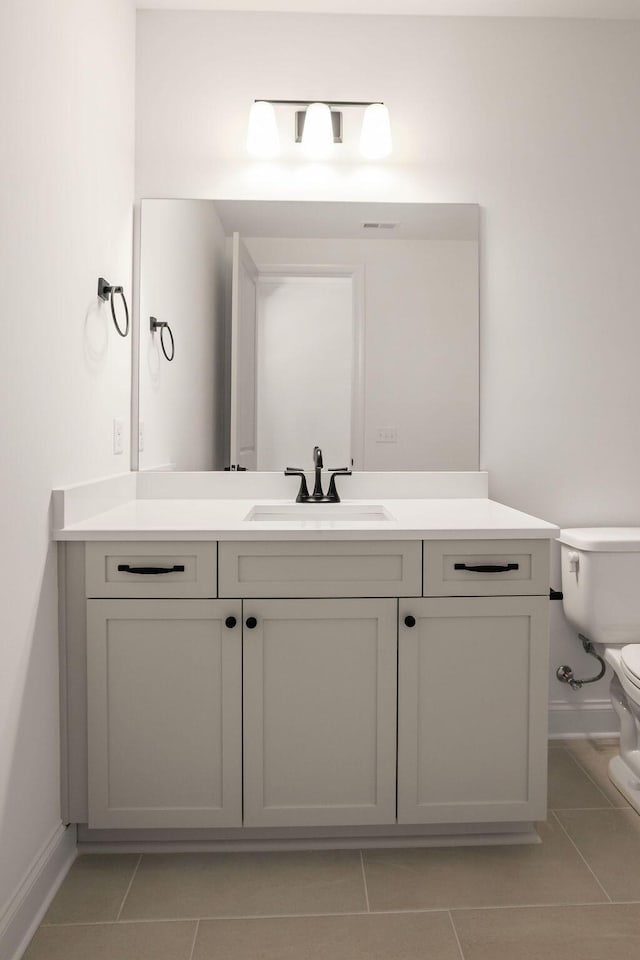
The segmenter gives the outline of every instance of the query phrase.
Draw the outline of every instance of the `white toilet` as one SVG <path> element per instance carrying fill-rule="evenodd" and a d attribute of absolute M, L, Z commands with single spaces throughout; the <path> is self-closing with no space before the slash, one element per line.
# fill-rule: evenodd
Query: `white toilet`
<path fill-rule="evenodd" d="M 595 651 L 613 668 L 614 673 L 610 687 L 612 705 L 619 718 L 621 727 L 620 754 L 609 762 L 609 776 L 633 807 L 640 813 L 640 527 L 603 528 L 562 529 L 559 539 L 561 549 L 563 605 L 566 616 L 579 632 L 593 642 Z"/>

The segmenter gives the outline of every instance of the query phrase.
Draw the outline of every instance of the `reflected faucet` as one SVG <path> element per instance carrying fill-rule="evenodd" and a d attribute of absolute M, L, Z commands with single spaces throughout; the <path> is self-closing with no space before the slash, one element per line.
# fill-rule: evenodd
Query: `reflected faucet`
<path fill-rule="evenodd" d="M 316 445 L 313 450 L 313 460 L 315 475 L 315 481 L 313 493 L 309 494 L 304 470 L 300 468 L 286 467 L 284 476 L 300 476 L 300 487 L 296 499 L 296 503 L 339 503 L 340 499 L 336 487 L 335 479 L 336 475 L 345 476 L 351 475 L 351 469 L 347 467 L 334 469 L 330 469 L 331 477 L 327 495 L 323 494 L 322 483 L 323 456 L 321 448 Z"/>

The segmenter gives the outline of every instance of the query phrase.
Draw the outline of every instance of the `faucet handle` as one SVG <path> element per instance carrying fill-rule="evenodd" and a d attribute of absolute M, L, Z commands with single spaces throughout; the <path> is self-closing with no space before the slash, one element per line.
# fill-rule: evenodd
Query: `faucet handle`
<path fill-rule="evenodd" d="M 341 501 L 337 491 L 335 477 L 338 476 L 348 476 L 352 474 L 352 470 L 348 467 L 341 468 L 330 468 L 331 477 L 327 494 L 327 500 L 337 503 Z"/>
<path fill-rule="evenodd" d="M 284 474 L 286 476 L 296 476 L 300 477 L 300 487 L 296 498 L 296 502 L 303 502 L 308 500 L 309 496 L 305 473 L 302 468 L 286 467 Z"/>

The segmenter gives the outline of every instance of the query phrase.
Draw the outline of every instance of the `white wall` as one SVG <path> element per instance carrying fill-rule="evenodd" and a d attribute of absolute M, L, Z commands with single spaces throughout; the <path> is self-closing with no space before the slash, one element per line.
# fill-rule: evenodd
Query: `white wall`
<path fill-rule="evenodd" d="M 562 525 L 640 523 L 640 347 L 638 251 L 640 247 L 640 24 L 636 22 L 193 13 L 143 12 L 139 13 L 137 101 L 137 195 L 479 202 L 481 207 L 481 465 L 490 471 L 492 497 Z M 384 99 L 391 111 L 394 140 L 393 160 L 369 166 L 350 159 L 323 165 L 299 162 L 293 145 L 280 163 L 249 162 L 244 151 L 247 115 L 253 98 Z M 557 605 L 553 605 L 552 666 L 566 661 L 590 669 Z M 607 696 L 605 683 L 573 695 L 551 680 L 552 697 L 572 702 Z"/>
<path fill-rule="evenodd" d="M 0 518 L 2 600 L 0 610 L 0 918 L 35 857 L 59 824 L 58 643 L 55 547 L 50 544 L 49 498 L 53 486 L 129 470 L 129 455 L 112 455 L 112 418 L 117 415 L 125 420 L 125 451 L 128 447 L 131 339 L 117 337 L 106 306 L 98 306 L 96 294 L 98 275 L 123 286 L 131 302 L 131 255 L 133 180 L 133 107 L 135 18 L 130 0 L 29 0 L 4 0 L 0 7 L 0 109 L 3 145 L 0 156 L 0 289 L 2 321 L 2 375 L 0 379 L 2 508 Z"/>
<path fill-rule="evenodd" d="M 319 239 L 247 238 L 247 244 L 258 264 L 340 264 L 361 266 L 364 278 L 364 470 L 477 470 L 479 449 L 478 384 L 478 244 L 474 241 Z M 397 443 L 377 443 L 378 428 L 394 428 L 397 432 Z"/>
<path fill-rule="evenodd" d="M 224 404 L 226 243 L 223 229 L 213 203 L 155 200 L 142 204 L 141 217 L 140 364 L 139 395 L 140 419 L 144 426 L 144 450 L 140 452 L 140 469 L 151 469 L 172 464 L 176 470 L 200 470 L 223 469 L 225 447 Z M 149 316 L 169 323 L 175 342 L 175 358 L 169 363 L 161 352 L 160 331 L 150 333 Z M 171 355 L 170 336 L 164 331 L 166 351 Z"/>

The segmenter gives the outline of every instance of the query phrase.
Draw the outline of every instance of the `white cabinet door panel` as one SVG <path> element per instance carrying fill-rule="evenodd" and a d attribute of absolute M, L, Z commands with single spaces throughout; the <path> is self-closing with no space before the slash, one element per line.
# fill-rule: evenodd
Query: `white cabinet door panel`
<path fill-rule="evenodd" d="M 388 823 L 395 821 L 395 796 L 397 608 L 396 600 L 257 600 L 244 602 L 244 752 L 245 826 L 281 826 Z M 256 617 L 255 630 L 246 627 L 248 617 Z"/>
<path fill-rule="evenodd" d="M 241 744 L 241 609 L 238 601 L 172 600 L 92 600 L 88 602 L 87 663 L 88 697 L 89 827 L 194 827 L 242 825 Z M 225 626 L 225 617 L 236 617 L 234 629 Z"/>
<path fill-rule="evenodd" d="M 399 610 L 398 821 L 405 823 L 438 822 L 530 821 L 546 816 L 548 601 L 545 597 L 456 598 L 403 601 Z M 405 625 L 406 614 L 415 618 L 415 626 Z"/>

